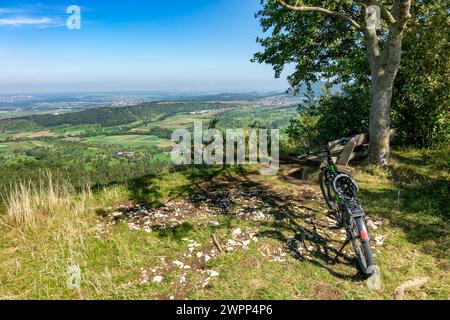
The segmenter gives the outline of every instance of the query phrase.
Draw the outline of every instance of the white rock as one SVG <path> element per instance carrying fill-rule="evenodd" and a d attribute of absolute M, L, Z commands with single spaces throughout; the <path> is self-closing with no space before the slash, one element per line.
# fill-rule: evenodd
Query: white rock
<path fill-rule="evenodd" d="M 144 226 L 143 230 L 148 233 L 151 233 L 152 231 L 152 229 L 150 227 L 146 226 Z"/>
<path fill-rule="evenodd" d="M 233 238 L 234 237 L 238 236 L 242 234 L 242 232 L 240 228 L 235 229 L 232 233 Z"/>
<path fill-rule="evenodd" d="M 188 244 L 189 249 L 190 248 L 195 248 L 200 246 L 200 244 L 194 241 Z"/>
<path fill-rule="evenodd" d="M 218 277 L 220 274 L 217 272 L 213 270 L 207 270 L 208 275 L 211 277 Z"/>
<path fill-rule="evenodd" d="M 378 228 L 378 227 L 372 220 L 368 220 L 367 222 L 367 226 L 371 229 L 373 230 L 377 230 Z"/>
<path fill-rule="evenodd" d="M 173 265 L 174 263 L 179 269 L 180 267 L 180 269 L 184 267 L 184 263 L 180 261 L 173 261 Z"/>
<path fill-rule="evenodd" d="M 163 278 L 162 276 L 156 276 L 153 278 L 153 282 L 160 283 L 162 282 Z"/>
<path fill-rule="evenodd" d="M 210 278 L 209 278 L 205 279 L 205 280 L 202 284 L 202 286 L 203 288 L 207 286 L 208 286 Z"/>
<path fill-rule="evenodd" d="M 375 241 L 377 245 L 382 246 L 384 243 L 384 238 L 380 235 L 379 235 L 375 237 Z"/>

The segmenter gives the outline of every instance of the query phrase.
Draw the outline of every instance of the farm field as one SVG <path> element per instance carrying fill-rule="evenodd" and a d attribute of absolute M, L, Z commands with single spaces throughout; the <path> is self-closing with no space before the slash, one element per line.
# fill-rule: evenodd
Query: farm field
<path fill-rule="evenodd" d="M 154 146 L 163 148 L 172 146 L 172 142 L 169 140 L 160 138 L 155 136 L 137 135 L 121 135 L 117 136 L 97 136 L 89 138 L 83 141 L 84 143 L 95 144 L 117 145 L 130 146 L 147 146 L 154 147 Z"/>
<path fill-rule="evenodd" d="M 44 141 L 36 140 L 31 140 L 27 141 L 23 141 L 5 142 L 0 142 L 0 154 L 4 152 L 11 152 L 31 149 L 35 147 L 42 147 L 49 146 L 50 144 Z"/>
<path fill-rule="evenodd" d="M 188 128 L 192 126 L 195 121 L 209 121 L 213 115 L 217 114 L 217 112 L 211 112 L 203 115 L 179 114 L 160 121 L 154 122 L 148 125 L 148 128 L 160 128 L 173 129 Z"/>
<path fill-rule="evenodd" d="M 0 140 L 7 138 L 9 135 L 9 134 L 2 132 L 0 132 Z"/>
<path fill-rule="evenodd" d="M 20 133 L 14 135 L 15 140 L 16 139 L 27 138 L 33 139 L 34 138 L 38 138 L 49 137 L 53 135 L 54 134 L 50 131 L 46 130 L 47 131 L 26 132 Z"/>
<path fill-rule="evenodd" d="M 30 157 L 26 155 L 26 151 L 38 146 L 45 146 L 47 143 L 37 140 L 29 141 L 5 142 L 0 142 L 0 160 L 22 160 L 30 158 Z"/>
<path fill-rule="evenodd" d="M 100 126 L 98 125 L 88 125 L 70 126 L 66 125 L 68 126 L 63 126 L 53 129 L 52 130 L 55 136 L 59 137 L 64 136 L 77 136 L 85 133 L 90 130 L 100 130 Z"/>
<path fill-rule="evenodd" d="M 40 115 L 54 114 L 56 113 L 61 114 L 73 112 L 75 111 L 71 110 L 59 110 L 51 109 L 47 110 L 45 109 L 43 110 L 35 110 L 15 111 L 4 111 L 0 112 L 0 120 L 3 119 L 8 119 L 12 118 L 23 117 L 33 115 Z"/>

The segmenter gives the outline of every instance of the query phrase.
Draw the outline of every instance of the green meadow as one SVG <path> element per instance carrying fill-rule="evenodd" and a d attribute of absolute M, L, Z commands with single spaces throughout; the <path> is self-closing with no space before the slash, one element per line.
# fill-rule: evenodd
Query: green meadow
<path fill-rule="evenodd" d="M 155 136 L 139 135 L 123 135 L 121 136 L 97 136 L 88 138 L 84 140 L 84 143 L 93 144 L 117 145 L 130 146 L 149 146 L 153 147 L 156 146 L 160 146 L 164 147 L 169 145 L 172 142 L 169 140 L 160 138 Z"/>

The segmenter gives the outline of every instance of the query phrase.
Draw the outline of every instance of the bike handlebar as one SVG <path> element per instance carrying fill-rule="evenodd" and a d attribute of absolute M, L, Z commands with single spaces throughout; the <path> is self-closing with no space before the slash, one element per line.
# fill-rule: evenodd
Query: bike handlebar
<path fill-rule="evenodd" d="M 319 149 L 314 151 L 310 151 L 307 153 L 298 157 L 298 159 L 303 159 L 308 157 L 312 155 L 316 155 L 327 152 L 331 151 L 331 150 L 340 145 L 346 145 L 353 137 L 354 136 L 350 137 L 349 137 L 341 139 L 337 142 L 332 145 L 325 148 Z"/>

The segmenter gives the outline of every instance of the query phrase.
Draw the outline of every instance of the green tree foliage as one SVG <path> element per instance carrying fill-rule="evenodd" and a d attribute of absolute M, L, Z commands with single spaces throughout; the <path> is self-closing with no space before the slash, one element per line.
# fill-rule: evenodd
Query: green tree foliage
<path fill-rule="evenodd" d="M 370 100 L 366 91 L 356 84 L 343 86 L 341 93 L 336 95 L 323 95 L 318 104 L 317 113 L 319 117 L 317 124 L 317 142 L 330 141 L 362 132 L 367 132 L 369 123 Z"/>
<path fill-rule="evenodd" d="M 330 141 L 343 137 L 363 132 L 367 132 L 370 106 L 370 99 L 368 99 L 367 87 L 355 84 L 350 85 L 345 85 L 341 88 L 341 92 L 334 94 L 330 92 L 329 88 L 325 87 L 321 96 L 317 97 L 308 92 L 305 94 L 306 102 L 298 108 L 299 113 L 298 117 L 291 119 L 289 127 L 286 132 L 287 134 L 286 140 L 283 145 L 286 152 L 302 152 L 312 147 L 316 147 L 325 144 Z"/>
<path fill-rule="evenodd" d="M 400 68 L 394 87 L 393 104 L 393 123 L 398 133 L 398 143 L 423 147 L 428 147 L 434 144 L 450 141 L 450 111 L 449 107 L 450 95 L 450 24 L 448 12 L 450 2 L 441 0 L 419 1 L 413 6 L 412 14 L 417 18 L 411 20 L 410 31 L 406 35 L 404 41 L 403 63 Z"/>
<path fill-rule="evenodd" d="M 0 161 L 0 169 L 2 173 L 0 177 L 0 194 L 8 190 L 12 183 L 19 181 L 37 181 L 42 172 L 49 171 L 53 173 L 55 177 L 60 177 L 68 181 L 76 188 L 81 188 L 87 183 L 95 187 L 105 186 L 116 183 L 125 183 L 130 180 L 155 172 L 163 168 L 169 168 L 171 163 L 161 162 L 153 159 L 154 155 L 162 152 L 156 148 L 148 147 L 134 147 L 126 149 L 134 152 L 135 156 L 131 158 L 118 157 L 117 153 L 124 150 L 119 146 L 104 146 L 94 151 L 87 145 L 48 138 L 47 141 L 53 145 L 49 147 L 35 147 L 24 152 L 30 158 L 11 161 Z"/>
<path fill-rule="evenodd" d="M 272 65 L 275 72 L 275 77 L 280 77 L 286 65 L 292 65 L 296 68 L 288 77 L 291 91 L 298 93 L 304 83 L 333 78 L 335 83 L 346 82 L 352 79 L 358 79 L 361 75 L 361 70 L 365 70 L 364 77 L 370 73 L 364 46 L 361 40 L 361 33 L 351 28 L 347 21 L 338 17 L 320 14 L 313 12 L 303 12 L 299 13 L 287 10 L 281 6 L 279 2 L 274 0 L 262 0 L 263 9 L 257 13 L 263 32 L 269 33 L 269 37 L 256 39 L 265 50 L 255 54 L 253 61 Z M 330 10 L 338 12 L 346 12 L 353 11 L 360 19 L 364 19 L 364 10 L 357 11 L 354 7 L 354 1 L 345 0 L 333 1 L 316 0 L 307 2 L 312 6 L 325 6 Z"/>
<path fill-rule="evenodd" d="M 450 129 L 449 98 L 450 91 L 449 82 L 449 44 L 450 32 L 447 8 L 444 1 L 430 1 L 415 1 L 412 10 L 413 18 L 411 19 L 404 39 L 402 63 L 394 86 L 392 102 L 392 127 L 397 130 L 396 143 L 404 145 L 413 145 L 419 147 L 427 147 L 437 143 L 448 142 Z M 330 140 L 358 132 L 368 132 L 368 124 L 370 105 L 370 78 L 363 64 L 366 59 L 362 56 L 354 60 L 352 80 L 342 87 L 342 92 L 332 95 L 325 95 L 318 99 L 315 106 L 301 111 L 298 119 L 292 120 L 288 133 L 291 140 L 300 141 L 299 146 L 323 144 Z"/>

